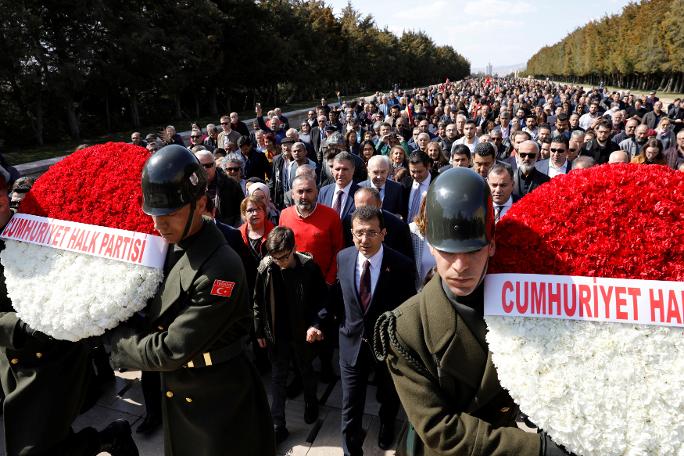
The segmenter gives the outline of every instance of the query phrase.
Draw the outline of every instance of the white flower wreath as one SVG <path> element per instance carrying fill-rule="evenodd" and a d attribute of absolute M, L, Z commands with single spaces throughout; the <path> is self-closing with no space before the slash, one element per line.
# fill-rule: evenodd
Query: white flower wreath
<path fill-rule="evenodd" d="M 16 241 L 6 240 L 6 247 L 0 255 L 4 268 L 7 290 L 18 316 L 33 328 L 58 339 L 73 341 L 103 334 L 105 330 L 113 328 L 145 307 L 147 300 L 153 296 L 163 277 L 161 269 L 154 268 Z"/>
<path fill-rule="evenodd" d="M 535 424 L 549 433 L 556 442 L 578 455 L 645 455 L 684 455 L 684 328 L 532 318 L 485 316 L 488 329 L 487 339 L 500 382 Z"/>

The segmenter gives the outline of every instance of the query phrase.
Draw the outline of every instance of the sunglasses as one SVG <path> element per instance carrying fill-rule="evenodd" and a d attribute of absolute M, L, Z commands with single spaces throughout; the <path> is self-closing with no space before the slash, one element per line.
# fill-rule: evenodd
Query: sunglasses
<path fill-rule="evenodd" d="M 518 155 L 522 158 L 524 159 L 527 158 L 534 158 L 536 157 L 536 153 L 519 153 Z"/>
<path fill-rule="evenodd" d="M 192 135 L 191 138 L 194 139 L 198 139 L 202 137 L 200 136 L 196 136 Z"/>
<path fill-rule="evenodd" d="M 555 153 L 564 153 L 565 151 L 565 149 L 551 148 L 550 147 L 550 152 Z"/>
<path fill-rule="evenodd" d="M 236 172 L 240 171 L 240 167 L 225 167 L 226 171 L 231 172 Z"/>
<path fill-rule="evenodd" d="M 228 125 L 231 123 L 227 122 L 221 122 L 221 125 Z"/>
<path fill-rule="evenodd" d="M 211 162 L 213 163 L 203 163 L 202 166 L 206 169 L 210 169 L 214 167 L 215 165 L 215 163 Z"/>

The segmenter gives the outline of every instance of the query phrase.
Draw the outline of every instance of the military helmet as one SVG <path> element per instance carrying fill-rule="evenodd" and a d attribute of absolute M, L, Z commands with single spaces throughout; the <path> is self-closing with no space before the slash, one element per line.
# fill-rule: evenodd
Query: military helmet
<path fill-rule="evenodd" d="M 147 160 L 143 168 L 142 177 L 143 210 L 146 214 L 154 216 L 167 215 L 198 199 L 206 193 L 207 181 L 207 175 L 199 160 L 186 148 L 180 145 L 172 144 L 161 148 Z"/>
<path fill-rule="evenodd" d="M 426 204 L 426 216 L 427 220 L 426 239 L 429 244 L 438 250 L 451 253 L 465 253 L 477 251 L 488 245 L 493 238 L 495 224 L 492 199 L 488 185 L 480 175 L 468 168 L 457 167 L 448 170 L 438 176 L 428 189 Z"/>

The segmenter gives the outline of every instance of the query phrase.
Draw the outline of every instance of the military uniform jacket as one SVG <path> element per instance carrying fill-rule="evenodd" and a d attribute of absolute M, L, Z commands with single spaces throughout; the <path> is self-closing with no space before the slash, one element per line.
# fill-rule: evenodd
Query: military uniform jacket
<path fill-rule="evenodd" d="M 167 259 L 180 254 L 147 309 L 152 332 L 134 332 L 130 327 L 117 329 L 110 337 L 112 363 L 115 367 L 162 372 L 162 404 L 166 455 L 243 455 L 266 456 L 275 454 L 272 423 L 265 391 L 253 365 L 244 355 L 224 356 L 249 333 L 252 317 L 245 271 L 238 256 L 226 243 L 225 239 L 214 223 L 206 220 L 198 233 L 180 243 L 181 253 L 176 249 Z"/>
<path fill-rule="evenodd" d="M 387 355 L 387 363 L 398 393 L 410 422 L 419 437 L 413 441 L 405 435 L 397 454 L 431 455 L 538 456 L 540 449 L 540 439 L 537 434 L 527 433 L 517 428 L 515 422 L 518 408 L 508 394 L 501 386 L 489 352 L 483 348 L 458 314 L 442 289 L 441 279 L 437 274 L 421 292 L 393 311 L 396 317 L 395 328 L 384 315 L 378 322 L 375 337 L 376 353 Z M 400 351 L 408 352 L 417 363 L 411 362 Z M 392 343 L 392 334 L 397 337 Z"/>

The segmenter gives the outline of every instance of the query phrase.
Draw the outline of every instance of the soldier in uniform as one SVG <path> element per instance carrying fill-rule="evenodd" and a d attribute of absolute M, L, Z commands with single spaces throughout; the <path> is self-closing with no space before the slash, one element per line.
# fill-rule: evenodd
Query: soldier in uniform
<path fill-rule="evenodd" d="M 85 343 L 56 340 L 31 328 L 18 317 L 7 294 L 2 266 L 0 266 L 0 381 L 6 396 L 3 406 L 4 417 L 5 453 L 9 456 L 25 455 L 64 456 L 93 456 L 105 450 L 113 456 L 137 456 L 138 452 L 131 435 L 129 422 L 118 419 L 99 433 L 93 428 L 87 427 L 75 434 L 70 426 L 79 414 L 84 403 L 92 373 L 89 360 L 89 349 Z M 4 169 L 0 166 L 0 227 L 4 227 L 11 217 Z M 4 242 L 0 241 L 0 250 L 4 249 Z"/>
<path fill-rule="evenodd" d="M 494 253 L 494 213 L 489 189 L 484 179 L 471 169 L 453 168 L 440 175 L 428 190 L 426 206 L 427 226 L 426 238 L 437 265 L 437 273 L 421 292 L 391 312 L 384 313 L 376 324 L 374 346 L 377 357 L 386 360 L 409 423 L 402 436 L 397 454 L 418 455 L 491 455 L 542 456 L 567 454 L 544 433 L 528 433 L 516 427 L 518 408 L 509 395 L 500 385 L 485 338 L 486 326 L 483 316 L 483 282 L 489 259 Z"/>
<path fill-rule="evenodd" d="M 252 324 L 252 315 L 245 272 L 239 257 L 227 244 L 223 235 L 212 221 L 202 217 L 206 203 L 207 176 L 199 162 L 185 147 L 171 144 L 161 149 L 146 161 L 142 174 L 143 211 L 152 216 L 157 231 L 170 244 L 164 267 L 164 281 L 147 308 L 147 322 L 122 326 L 105 336 L 114 368 L 136 369 L 161 372 L 163 426 L 166 455 L 216 455 L 267 456 L 276 454 L 273 427 L 265 392 L 256 370 L 244 352 L 243 345 Z"/>

